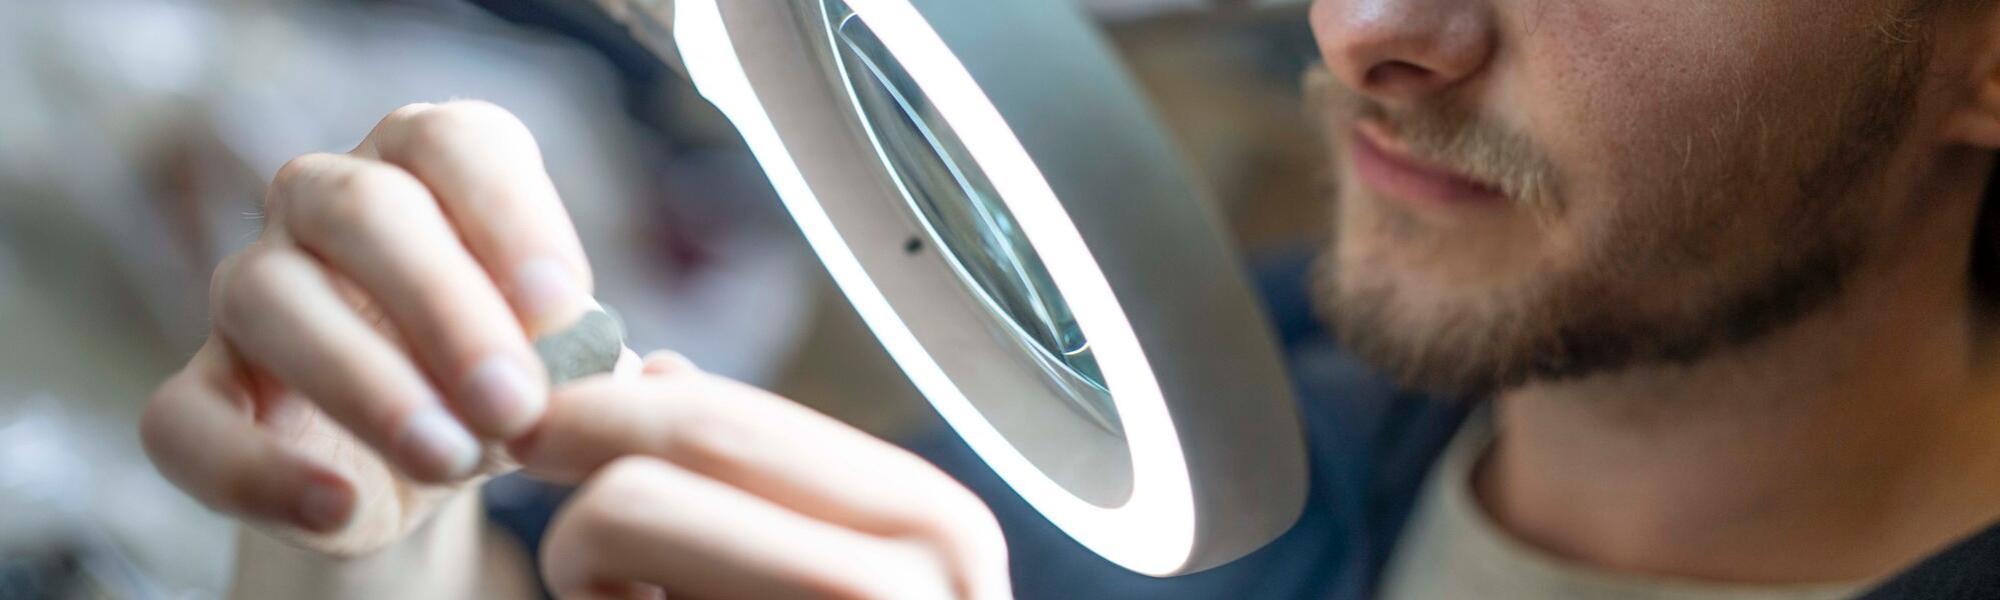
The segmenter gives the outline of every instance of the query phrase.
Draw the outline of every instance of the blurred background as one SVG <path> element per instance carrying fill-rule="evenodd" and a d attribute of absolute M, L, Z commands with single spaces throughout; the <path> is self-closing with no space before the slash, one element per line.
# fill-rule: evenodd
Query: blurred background
<path fill-rule="evenodd" d="M 214 598 L 223 592 L 233 554 L 233 527 L 180 494 L 154 472 L 136 441 L 136 418 L 151 387 L 178 367 L 207 336 L 207 279 L 216 261 L 256 237 L 265 182 L 287 159 L 310 151 L 347 151 L 388 111 L 410 102 L 479 97 L 511 109 L 533 130 L 594 263 L 601 299 L 625 316 L 634 349 L 672 348 L 708 369 L 767 387 L 895 441 L 913 439 L 941 427 L 823 275 L 732 130 L 685 85 L 583 0 L 0 0 L 0 597 Z M 1105 25 L 1251 258 L 1315 244 L 1324 229 L 1316 141 L 1298 103 L 1298 76 L 1315 54 L 1300 1 L 1080 0 Z"/>

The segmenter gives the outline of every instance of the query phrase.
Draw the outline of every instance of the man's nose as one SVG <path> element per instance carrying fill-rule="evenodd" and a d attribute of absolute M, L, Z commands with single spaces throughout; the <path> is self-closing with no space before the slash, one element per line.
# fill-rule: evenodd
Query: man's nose
<path fill-rule="evenodd" d="M 1491 6 L 1485 0 L 1316 0 L 1312 8 L 1312 23 L 1325 64 L 1333 74 L 1355 90 L 1378 101 L 1393 105 L 1415 102 L 1450 89 L 1478 75 L 1492 58 L 1497 40 Z"/>

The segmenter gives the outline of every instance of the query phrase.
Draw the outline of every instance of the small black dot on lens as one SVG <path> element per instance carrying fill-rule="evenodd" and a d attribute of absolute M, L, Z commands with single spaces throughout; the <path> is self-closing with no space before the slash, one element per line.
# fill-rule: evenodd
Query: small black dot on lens
<path fill-rule="evenodd" d="M 923 243 L 919 238 L 911 237 L 904 244 L 904 249 L 907 254 L 917 254 L 923 249 Z"/>

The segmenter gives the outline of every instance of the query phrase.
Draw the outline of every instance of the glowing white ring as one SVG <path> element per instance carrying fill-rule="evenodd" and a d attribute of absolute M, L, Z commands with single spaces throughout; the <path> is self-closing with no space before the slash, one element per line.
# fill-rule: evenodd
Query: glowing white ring
<path fill-rule="evenodd" d="M 1104 508 L 1075 497 L 1036 467 L 983 417 L 920 343 L 864 269 L 814 195 L 759 99 L 729 38 L 717 0 L 677 0 L 673 36 L 697 89 L 735 124 L 815 252 L 867 324 L 918 389 L 978 455 L 1036 509 L 1084 546 L 1127 569 L 1156 576 L 1175 572 L 1191 558 L 1196 529 L 1191 482 L 1177 432 L 1157 382 L 1131 326 L 1098 265 L 1044 177 L 994 105 L 946 44 L 907 0 L 846 0 L 925 92 L 989 178 L 1035 250 L 1043 256 L 1071 258 L 1044 262 L 1087 339 L 1091 339 L 1124 430 L 1133 469 L 1132 494 L 1122 506 Z"/>

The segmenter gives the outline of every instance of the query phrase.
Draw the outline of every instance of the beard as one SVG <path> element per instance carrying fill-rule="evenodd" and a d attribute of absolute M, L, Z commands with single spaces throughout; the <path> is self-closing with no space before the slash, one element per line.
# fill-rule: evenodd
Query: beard
<path fill-rule="evenodd" d="M 1508 232 L 1506 244 L 1530 246 L 1533 266 L 1481 281 L 1467 281 L 1409 257 L 1479 253 L 1457 232 L 1440 229 L 1368 197 L 1359 185 L 1336 185 L 1334 238 L 1314 270 L 1315 306 L 1349 351 L 1407 388 L 1448 396 L 1484 396 L 1532 382 L 1572 379 L 1648 365 L 1693 364 L 1727 349 L 1755 342 L 1837 302 L 1855 272 L 1879 245 L 1880 179 L 1909 122 L 1929 48 L 1922 43 L 1889 45 L 1848 66 L 1853 100 L 1830 108 L 1804 105 L 1801 98 L 1753 97 L 1737 100 L 1752 111 L 1688 128 L 1719 133 L 1678 140 L 1662 131 L 1650 146 L 1658 164 L 1621 169 L 1624 193 L 1612 198 L 1570 198 L 1559 170 L 1532 139 L 1443 102 L 1392 110 L 1346 88 L 1320 68 L 1307 76 L 1308 95 L 1334 141 L 1364 118 L 1391 129 L 1419 158 L 1454 167 L 1509 197 L 1509 210 L 1527 224 Z"/>

